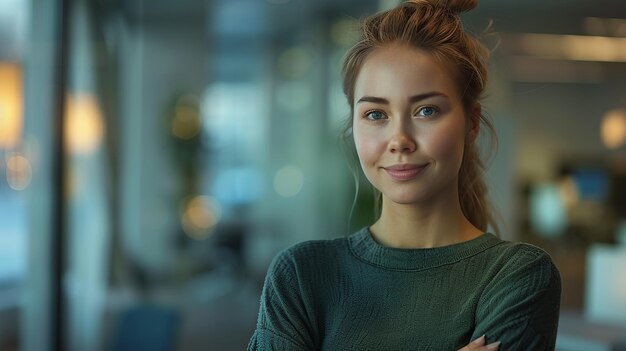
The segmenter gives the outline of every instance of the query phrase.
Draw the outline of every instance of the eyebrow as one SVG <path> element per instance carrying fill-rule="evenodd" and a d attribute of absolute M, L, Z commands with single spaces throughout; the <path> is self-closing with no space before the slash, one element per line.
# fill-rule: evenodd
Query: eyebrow
<path fill-rule="evenodd" d="M 414 95 L 409 98 L 409 102 L 413 103 L 429 98 L 437 96 L 446 97 L 446 99 L 448 95 L 435 91 Z M 363 102 L 367 102 L 383 104 L 389 104 L 389 101 L 385 98 L 373 96 L 362 96 L 357 102 L 357 104 Z"/>

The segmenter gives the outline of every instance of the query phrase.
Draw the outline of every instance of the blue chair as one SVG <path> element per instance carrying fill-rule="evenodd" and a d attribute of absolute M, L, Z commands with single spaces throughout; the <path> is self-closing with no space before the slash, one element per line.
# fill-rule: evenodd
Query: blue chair
<path fill-rule="evenodd" d="M 113 351 L 171 351 L 175 349 L 179 323 L 179 313 L 173 309 L 157 306 L 138 306 L 125 311 L 120 318 L 113 347 Z"/>

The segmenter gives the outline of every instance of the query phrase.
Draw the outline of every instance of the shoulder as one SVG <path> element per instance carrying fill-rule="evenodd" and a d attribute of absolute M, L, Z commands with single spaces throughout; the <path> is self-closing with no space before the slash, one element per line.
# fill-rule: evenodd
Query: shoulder
<path fill-rule="evenodd" d="M 340 238 L 321 240 L 310 240 L 294 244 L 282 250 L 276 254 L 270 266 L 270 272 L 280 273 L 285 271 L 295 273 L 294 271 L 306 270 L 307 268 L 314 267 L 319 270 L 334 263 L 337 259 L 347 251 L 347 237 L 338 237 Z"/>
<path fill-rule="evenodd" d="M 561 279 L 559 271 L 551 257 L 545 250 L 537 246 L 525 243 L 505 241 L 503 240 L 500 244 L 493 247 L 490 251 L 494 262 L 492 274 L 493 282 L 504 281 L 508 282 L 515 286 L 524 285 L 535 290 L 552 289 L 560 289 Z"/>
<path fill-rule="evenodd" d="M 286 259 L 293 260 L 296 262 L 300 262 L 304 260 L 313 260 L 326 257 L 332 255 L 345 248 L 347 243 L 347 238 L 343 237 L 323 240 L 310 240 L 294 244 L 280 251 L 276 256 L 277 260 Z"/>
<path fill-rule="evenodd" d="M 545 250 L 531 244 L 502 241 L 489 250 L 493 262 L 484 277 L 484 284 L 476 311 L 477 327 L 475 331 L 476 335 L 486 334 L 490 340 L 500 340 L 503 348 L 510 349 L 553 349 L 555 340 L 560 306 L 561 280 L 559 272 L 550 256 Z"/>
<path fill-rule="evenodd" d="M 500 245 L 495 246 L 493 254 L 500 263 L 506 266 L 514 266 L 518 267 L 525 266 L 538 268 L 542 269 L 551 268 L 555 265 L 550 255 L 543 249 L 537 246 L 531 244 L 519 242 L 513 242 L 502 240 Z"/>
<path fill-rule="evenodd" d="M 341 249 L 347 244 L 347 237 L 337 237 L 339 238 L 320 240 L 310 240 L 294 244 L 288 247 L 282 251 L 282 254 L 289 255 L 297 258 L 301 258 L 305 257 L 309 258 L 312 256 L 322 256 L 327 255 Z"/>

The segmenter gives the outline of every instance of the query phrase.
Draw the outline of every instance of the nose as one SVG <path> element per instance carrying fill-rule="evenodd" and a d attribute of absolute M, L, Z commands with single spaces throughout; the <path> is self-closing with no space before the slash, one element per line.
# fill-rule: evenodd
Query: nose
<path fill-rule="evenodd" d="M 414 139 L 405 129 L 401 127 L 395 132 L 390 141 L 388 147 L 390 152 L 395 153 L 411 153 L 415 151 L 417 147 L 416 141 Z"/>

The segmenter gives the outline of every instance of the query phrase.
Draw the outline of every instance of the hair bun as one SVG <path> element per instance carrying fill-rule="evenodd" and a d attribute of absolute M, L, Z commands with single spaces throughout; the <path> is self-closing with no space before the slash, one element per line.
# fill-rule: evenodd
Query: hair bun
<path fill-rule="evenodd" d="M 455 13 L 461 13 L 469 11 L 477 7 L 478 3 L 478 0 L 409 0 L 406 2 L 418 5 L 427 4 L 433 5 L 433 6 L 446 8 Z"/>
<path fill-rule="evenodd" d="M 457 13 L 461 13 L 469 11 L 477 7 L 478 3 L 478 0 L 448 0 L 447 3 L 447 7 L 452 11 Z"/>

